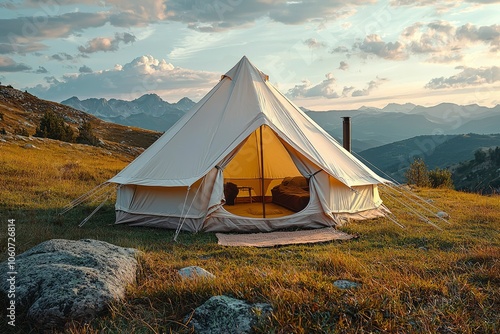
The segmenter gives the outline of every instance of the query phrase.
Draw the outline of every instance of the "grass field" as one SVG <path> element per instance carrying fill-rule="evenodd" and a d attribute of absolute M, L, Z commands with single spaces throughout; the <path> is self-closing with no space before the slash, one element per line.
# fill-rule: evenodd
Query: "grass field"
<path fill-rule="evenodd" d="M 8 219 L 16 219 L 16 245 L 18 254 L 43 241 L 54 238 L 80 239 L 91 238 L 142 250 L 138 285 L 129 287 L 126 301 L 111 306 L 108 314 L 88 324 L 73 324 L 66 333 L 191 333 L 182 320 L 211 296 L 223 294 L 250 301 L 271 303 L 274 310 L 269 319 L 255 328 L 258 333 L 500 333 L 500 196 L 487 197 L 448 190 L 425 189 L 415 190 L 419 197 L 433 200 L 433 204 L 451 215 L 450 224 L 437 221 L 441 231 L 419 220 L 391 197 L 383 196 L 387 205 L 407 228 L 403 229 L 386 219 L 350 223 L 341 230 L 359 235 L 357 240 L 309 245 L 300 245 L 261 249 L 218 246 L 215 236 L 209 233 L 181 233 L 177 243 L 173 242 L 173 231 L 112 225 L 115 219 L 112 199 L 81 229 L 77 224 L 94 209 L 96 203 L 77 207 L 61 218 L 55 214 L 66 204 L 112 176 L 131 160 L 97 148 L 80 145 L 61 147 L 55 140 L 36 144 L 39 149 L 25 149 L 20 142 L 0 144 L 0 260 L 6 260 L 6 232 Z M 182 281 L 177 274 L 178 269 L 192 265 L 201 266 L 217 276 L 213 281 Z M 336 279 L 349 279 L 362 284 L 357 289 L 341 290 L 332 285 Z M 19 313 L 14 333 L 36 333 Z M 0 328 L 6 328 L 6 318 L 2 316 Z M 6 298 L 2 297 L 0 308 L 5 308 Z"/>

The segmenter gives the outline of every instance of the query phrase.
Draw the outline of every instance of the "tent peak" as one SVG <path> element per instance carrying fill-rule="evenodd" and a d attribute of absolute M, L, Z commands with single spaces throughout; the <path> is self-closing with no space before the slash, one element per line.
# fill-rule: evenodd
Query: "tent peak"
<path fill-rule="evenodd" d="M 231 80 L 235 80 L 235 79 L 239 74 L 243 68 L 245 68 L 251 72 L 255 73 L 256 77 L 260 77 L 263 81 L 269 81 L 269 76 L 258 69 L 254 66 L 246 56 L 243 56 L 237 64 L 227 72 L 223 75 L 221 75 L 221 80 L 228 78 Z"/>

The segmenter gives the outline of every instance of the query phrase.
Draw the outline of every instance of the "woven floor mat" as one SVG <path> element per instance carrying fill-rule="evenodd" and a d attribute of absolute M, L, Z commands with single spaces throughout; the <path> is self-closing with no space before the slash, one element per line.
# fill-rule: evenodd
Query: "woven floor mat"
<path fill-rule="evenodd" d="M 280 245 L 315 243 L 324 242 L 334 240 L 348 240 L 353 238 L 356 236 L 330 228 L 322 228 L 324 229 L 305 230 L 286 232 L 272 232 L 248 234 L 230 234 L 216 233 L 219 245 L 228 246 L 268 247 Z"/>

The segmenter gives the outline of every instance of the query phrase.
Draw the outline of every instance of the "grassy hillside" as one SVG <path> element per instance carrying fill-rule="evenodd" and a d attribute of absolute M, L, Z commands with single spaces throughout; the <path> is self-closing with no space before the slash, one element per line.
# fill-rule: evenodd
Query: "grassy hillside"
<path fill-rule="evenodd" d="M 18 254 L 45 240 L 56 238 L 78 239 L 92 238 L 142 250 L 141 265 L 137 286 L 129 287 L 126 301 L 111 306 L 110 313 L 88 324 L 73 324 L 65 333 L 189 333 L 182 319 L 213 295 L 225 294 L 255 302 L 269 302 L 275 310 L 267 323 L 256 328 L 257 333 L 492 333 L 500 330 L 500 262 L 500 196 L 487 197 L 446 190 L 416 190 L 417 194 L 451 215 L 450 225 L 440 221 L 441 230 L 425 224 L 409 212 L 395 197 L 383 192 L 383 199 L 406 228 L 402 229 L 386 219 L 350 223 L 342 230 L 359 235 L 357 240 L 310 245 L 299 245 L 264 249 L 225 247 L 218 246 L 214 234 L 181 233 L 177 244 L 173 242 L 173 231 L 112 225 L 114 221 L 113 198 L 109 201 L 97 215 L 80 229 L 77 224 L 92 211 L 96 204 L 79 207 L 60 218 L 55 213 L 71 200 L 111 177 L 131 160 L 131 156 L 99 148 L 75 144 L 69 146 L 50 140 L 33 142 L 37 148 L 27 149 L 23 140 L 19 138 L 0 143 L 0 229 L 5 232 L 8 219 L 16 219 L 16 245 Z M 213 282 L 183 281 L 177 276 L 177 269 L 197 264 L 218 276 Z M 332 283 L 338 279 L 348 279 L 361 283 L 361 287 L 351 290 L 339 290 Z M 36 333 L 19 313 L 14 333 Z M 0 260 L 6 260 L 7 235 L 3 231 L 0 235 Z M 0 318 L 0 332 L 5 333 L 6 317 Z M 7 300 L 0 295 L 0 307 L 5 309 Z"/>
<path fill-rule="evenodd" d="M 419 136 L 405 140 L 362 151 L 358 154 L 368 161 L 393 177 L 400 182 L 404 181 L 404 174 L 407 168 L 413 161 L 413 157 L 422 157 L 430 171 L 437 167 L 442 168 L 446 168 L 463 161 L 471 160 L 474 156 L 474 152 L 480 148 L 486 148 L 500 146 L 500 134 L 483 135 L 473 134 L 466 134 L 464 135 L 451 135 Z"/>
<path fill-rule="evenodd" d="M 28 134 L 33 135 L 43 116 L 46 111 L 51 111 L 64 118 L 67 124 L 77 133 L 78 126 L 87 121 L 91 123 L 96 136 L 102 141 L 102 146 L 114 151 L 118 151 L 135 155 L 142 150 L 134 148 L 145 148 L 152 144 L 161 134 L 157 132 L 105 122 L 91 115 L 64 105 L 57 103 L 40 99 L 26 92 L 22 92 L 10 86 L 4 86 L 0 85 L 0 133 L 14 134 L 18 133 L 22 130 L 26 130 Z"/>

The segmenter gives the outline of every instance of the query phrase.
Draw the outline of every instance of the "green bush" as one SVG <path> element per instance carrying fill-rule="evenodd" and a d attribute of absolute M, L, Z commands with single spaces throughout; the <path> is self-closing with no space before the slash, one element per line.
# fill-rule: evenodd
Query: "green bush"
<path fill-rule="evenodd" d="M 40 137 L 47 138 L 69 142 L 73 142 L 74 135 L 73 131 L 69 125 L 66 125 L 64 119 L 60 116 L 51 111 L 47 111 L 42 118 L 39 125 L 36 130 L 35 136 Z"/>
<path fill-rule="evenodd" d="M 454 188 L 452 178 L 452 174 L 449 170 L 437 168 L 436 166 L 436 168 L 428 173 L 431 186 L 434 188 L 448 188 L 452 189 Z"/>

